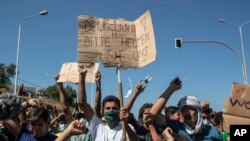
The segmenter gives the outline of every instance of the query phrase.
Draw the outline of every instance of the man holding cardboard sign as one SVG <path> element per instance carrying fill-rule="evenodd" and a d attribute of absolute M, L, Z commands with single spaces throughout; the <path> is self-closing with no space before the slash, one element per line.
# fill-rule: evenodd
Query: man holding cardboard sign
<path fill-rule="evenodd" d="M 121 124 L 118 119 L 123 120 L 128 119 L 128 112 L 124 109 L 120 109 L 120 103 L 119 99 L 112 95 L 110 96 L 105 97 L 102 104 L 103 108 L 102 111 L 105 118 L 106 122 L 104 122 L 95 114 L 93 110 L 87 102 L 87 96 L 85 88 L 85 81 L 87 70 L 83 67 L 79 67 L 80 77 L 79 75 L 80 78 L 78 86 L 78 92 L 79 96 L 78 99 L 79 105 L 83 107 L 82 108 L 86 116 L 87 121 L 88 121 L 90 126 L 89 127 L 91 133 L 94 140 L 111 140 L 118 141 L 122 140 L 122 128 Z M 139 140 L 131 125 L 130 125 L 126 123 L 126 133 L 128 141 L 134 141 Z"/>

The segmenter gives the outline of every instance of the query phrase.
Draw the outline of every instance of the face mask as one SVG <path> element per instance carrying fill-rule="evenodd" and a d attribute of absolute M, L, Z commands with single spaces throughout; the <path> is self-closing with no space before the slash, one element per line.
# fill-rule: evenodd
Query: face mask
<path fill-rule="evenodd" d="M 84 131 L 82 132 L 85 132 L 87 127 L 86 126 L 87 120 L 85 118 L 81 118 L 79 121 L 84 127 Z"/>
<path fill-rule="evenodd" d="M 150 115 L 148 114 L 143 114 L 143 115 L 142 119 L 144 124 L 146 123 L 146 118 Z"/>
<path fill-rule="evenodd" d="M 203 119 L 203 122 L 204 124 L 208 124 L 208 120 L 207 119 Z"/>
<path fill-rule="evenodd" d="M 107 111 L 109 112 L 104 112 L 105 121 L 109 124 L 111 124 L 115 123 L 119 121 L 119 118 L 118 113 L 119 115 L 118 111 Z"/>
<path fill-rule="evenodd" d="M 60 123 L 59 126 L 59 131 L 64 131 L 65 127 L 66 129 L 66 124 L 62 123 Z"/>
<path fill-rule="evenodd" d="M 82 118 L 79 120 L 82 125 L 85 126 L 86 126 L 87 120 L 84 118 Z"/>

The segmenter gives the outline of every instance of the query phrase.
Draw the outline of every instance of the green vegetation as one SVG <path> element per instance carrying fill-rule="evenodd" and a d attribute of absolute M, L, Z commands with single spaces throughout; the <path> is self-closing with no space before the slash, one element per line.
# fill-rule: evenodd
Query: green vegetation
<path fill-rule="evenodd" d="M 76 90 L 74 90 L 71 86 L 67 85 L 66 86 L 65 88 L 64 86 L 64 90 L 65 92 L 66 98 L 70 105 L 73 106 L 75 105 L 74 100 L 75 99 L 77 94 Z M 52 86 L 50 86 L 47 88 L 45 93 L 46 97 L 50 98 L 48 99 L 53 99 L 58 101 L 59 99 L 59 92 L 56 84 Z"/>
<path fill-rule="evenodd" d="M 15 64 L 10 64 L 7 66 L 4 64 L 0 63 L 0 89 L 4 90 L 8 90 L 8 85 L 12 84 L 10 78 L 13 77 L 14 77 L 15 73 L 15 68 L 16 68 Z M 1 94 L 1 90 L 0 92 Z"/>

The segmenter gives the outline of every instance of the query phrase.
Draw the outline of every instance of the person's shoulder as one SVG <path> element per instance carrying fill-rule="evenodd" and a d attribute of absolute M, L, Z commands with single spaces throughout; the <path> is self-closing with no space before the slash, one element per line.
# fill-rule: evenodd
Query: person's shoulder
<path fill-rule="evenodd" d="M 206 128 L 204 129 L 210 132 L 213 132 L 218 133 L 216 132 L 220 133 L 220 131 L 218 130 L 219 129 L 214 126 L 209 124 L 205 124 L 204 128 Z"/>
<path fill-rule="evenodd" d="M 91 119 L 90 122 L 95 122 L 102 123 L 102 119 L 101 119 L 95 114 L 94 114 Z"/>
<path fill-rule="evenodd" d="M 22 127 L 21 131 L 20 131 L 19 135 L 18 135 L 16 140 L 19 141 L 20 141 L 27 138 L 32 138 L 33 137 L 31 133 L 25 128 L 27 127 Z"/>
<path fill-rule="evenodd" d="M 94 114 L 91 120 L 89 120 L 91 121 L 87 123 L 87 128 L 88 126 L 92 133 L 93 130 L 101 130 L 106 127 L 106 125 L 105 121 L 101 120 L 99 117 Z"/>
<path fill-rule="evenodd" d="M 221 138 L 221 134 L 219 130 L 217 129 L 219 128 L 217 128 L 212 125 L 206 124 L 204 127 L 204 131 L 205 129 L 204 134 L 207 136 L 209 136 L 215 139 L 216 139 L 220 140 Z"/>

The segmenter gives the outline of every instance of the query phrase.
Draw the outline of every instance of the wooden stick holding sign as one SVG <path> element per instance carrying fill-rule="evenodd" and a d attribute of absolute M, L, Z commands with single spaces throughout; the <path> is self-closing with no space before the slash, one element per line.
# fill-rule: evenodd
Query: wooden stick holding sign
<path fill-rule="evenodd" d="M 118 66 L 117 68 L 116 72 L 117 70 L 118 82 L 118 89 L 120 104 L 120 108 L 123 108 L 124 104 L 123 103 L 123 96 L 122 85 L 120 73 L 120 69 Z M 122 125 L 122 140 L 125 141 L 126 141 L 126 123 L 124 122 L 126 122 L 124 119 L 121 121 Z"/>

